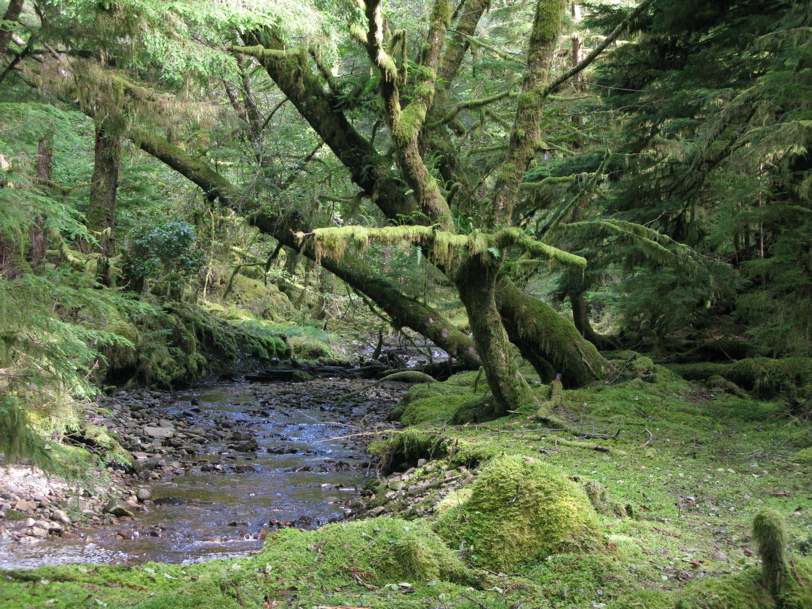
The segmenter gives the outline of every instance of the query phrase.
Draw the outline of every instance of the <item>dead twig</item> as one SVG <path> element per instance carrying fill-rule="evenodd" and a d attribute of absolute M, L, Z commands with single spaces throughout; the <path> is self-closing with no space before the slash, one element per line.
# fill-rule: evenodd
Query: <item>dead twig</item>
<path fill-rule="evenodd" d="M 463 593 L 462 592 L 461 597 L 463 597 L 474 603 L 483 609 L 490 609 L 489 607 L 478 601 L 469 596 L 469 595 Z"/>
<path fill-rule="evenodd" d="M 241 606 L 244 607 L 246 606 L 243 598 L 239 589 L 237 585 L 234 581 L 229 580 L 229 582 L 234 589 L 235 589 L 236 597 Z"/>
<path fill-rule="evenodd" d="M 647 441 L 641 446 L 645 447 L 648 446 L 651 442 L 653 438 L 653 435 L 651 431 L 647 428 L 645 428 L 645 430 L 649 437 Z"/>

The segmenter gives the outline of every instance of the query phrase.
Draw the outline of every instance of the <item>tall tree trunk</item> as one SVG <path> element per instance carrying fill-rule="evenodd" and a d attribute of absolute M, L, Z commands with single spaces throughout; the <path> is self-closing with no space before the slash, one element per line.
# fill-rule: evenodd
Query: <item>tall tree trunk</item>
<path fill-rule="evenodd" d="M 31 230 L 31 247 L 29 256 L 32 269 L 36 269 L 44 258 L 46 253 L 48 244 L 45 228 L 46 217 L 38 215 Z M 53 152 L 52 147 L 53 137 L 53 133 L 49 133 L 39 141 L 38 147 L 37 166 L 36 177 L 43 183 L 50 181 L 52 174 L 52 162 Z"/>
<path fill-rule="evenodd" d="M 463 262 L 456 274 L 455 281 L 466 310 L 476 346 L 493 397 L 495 416 L 503 416 L 510 410 L 537 403 L 531 390 L 519 371 L 511 351 L 511 345 L 496 304 L 495 297 L 499 264 L 492 260 L 483 260 L 482 256 L 473 255 Z"/>
<path fill-rule="evenodd" d="M 13 32 L 12 28 L 9 24 L 13 22 L 17 22 L 20 16 L 23 6 L 23 0 L 10 0 L 6 12 L 3 17 L 2 21 L 7 23 L 0 26 L 0 68 L 3 65 L 11 40 Z"/>
<path fill-rule="evenodd" d="M 100 259 L 98 274 L 103 283 L 111 285 L 112 279 L 109 261 L 115 254 L 116 201 L 122 144 L 120 136 L 109 132 L 102 127 L 98 127 L 96 133 L 94 164 L 89 205 L 86 217 L 86 225 L 89 231 L 98 236 Z"/>

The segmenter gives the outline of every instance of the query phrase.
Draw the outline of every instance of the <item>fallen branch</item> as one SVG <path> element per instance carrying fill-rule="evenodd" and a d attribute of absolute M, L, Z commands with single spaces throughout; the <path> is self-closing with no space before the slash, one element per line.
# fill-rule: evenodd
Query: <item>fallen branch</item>
<path fill-rule="evenodd" d="M 346 394 L 342 395 L 337 402 L 337 406 L 341 406 L 344 400 L 354 395 L 361 393 L 386 381 L 394 381 L 416 383 L 425 382 L 423 383 L 438 382 L 433 377 L 421 372 L 412 370 L 394 373 L 387 376 L 375 382 Z"/>

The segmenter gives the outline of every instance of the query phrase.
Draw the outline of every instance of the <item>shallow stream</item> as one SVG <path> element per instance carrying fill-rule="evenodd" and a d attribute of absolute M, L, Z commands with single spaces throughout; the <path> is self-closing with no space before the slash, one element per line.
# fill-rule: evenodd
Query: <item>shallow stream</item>
<path fill-rule="evenodd" d="M 164 478 L 149 487 L 153 499 L 133 519 L 123 518 L 113 523 L 79 531 L 79 538 L 27 544 L 6 545 L 0 552 L 0 569 L 30 568 L 47 564 L 86 563 L 115 563 L 138 564 L 153 561 L 180 563 L 227 557 L 261 549 L 264 537 L 280 527 L 313 528 L 349 515 L 371 467 L 358 434 L 359 427 L 376 418 L 375 412 L 384 413 L 400 392 L 377 388 L 340 408 L 335 404 L 340 396 L 359 386 L 359 381 L 318 380 L 310 383 L 262 385 L 236 384 L 211 386 L 177 394 L 160 406 L 157 414 L 185 420 L 191 425 L 249 434 L 258 444 L 257 450 L 242 453 L 234 449 L 234 439 L 202 443 L 195 458 L 174 462 L 178 473 L 170 479 Z M 163 460 L 175 461 L 173 454 Z"/>

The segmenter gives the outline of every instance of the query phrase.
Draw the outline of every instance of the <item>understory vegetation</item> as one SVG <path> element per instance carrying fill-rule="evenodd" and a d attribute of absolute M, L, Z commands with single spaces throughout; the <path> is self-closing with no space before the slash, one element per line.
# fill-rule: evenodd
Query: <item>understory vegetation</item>
<path fill-rule="evenodd" d="M 567 429 L 550 428 L 536 420 L 533 408 L 485 424 L 447 425 L 447 418 L 422 405 L 457 395 L 469 399 L 475 395 L 476 372 L 413 388 L 402 417 L 411 416 L 411 426 L 375 443 L 371 449 L 382 456 L 382 477 L 369 483 L 368 509 L 386 508 L 383 516 L 329 525 L 315 531 L 284 529 L 269 535 L 263 551 L 253 556 L 190 566 L 151 564 L 131 568 L 105 565 L 71 566 L 5 573 L 0 583 L 0 607 L 84 606 L 90 602 L 111 607 L 464 607 L 579 607 L 669 609 L 806 608 L 812 600 L 812 498 L 807 490 L 812 467 L 812 428 L 790 414 L 783 401 L 763 401 L 684 381 L 665 368 L 655 366 L 641 379 L 640 369 L 614 383 L 565 392 L 555 412 Z M 534 390 L 540 401 L 548 396 L 551 387 L 540 385 Z M 440 484 L 447 479 L 463 480 L 445 488 Z"/>

